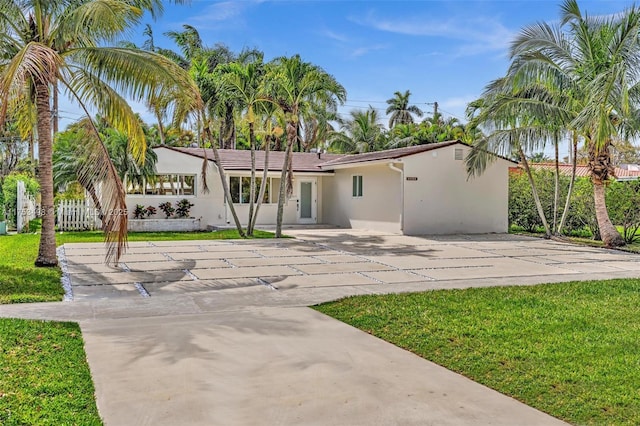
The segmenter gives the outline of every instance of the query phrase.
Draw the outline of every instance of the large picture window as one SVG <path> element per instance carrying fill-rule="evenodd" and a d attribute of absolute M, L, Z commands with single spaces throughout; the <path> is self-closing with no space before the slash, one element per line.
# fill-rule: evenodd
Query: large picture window
<path fill-rule="evenodd" d="M 355 175 L 351 178 L 353 178 L 352 183 L 352 196 L 355 197 L 362 197 L 363 195 L 363 176 L 361 175 Z"/>
<path fill-rule="evenodd" d="M 172 196 L 187 196 L 196 194 L 196 175 L 172 174 L 159 174 L 150 179 L 145 179 L 142 184 L 127 182 L 127 194 L 151 195 Z"/>
<path fill-rule="evenodd" d="M 244 204 L 248 204 L 250 201 L 250 177 L 231 176 L 229 179 L 229 187 L 233 203 Z M 266 187 L 262 203 L 277 203 L 278 192 L 280 181 L 280 179 L 276 178 L 267 178 Z M 260 177 L 256 177 L 255 202 L 257 201 L 262 180 Z M 271 188 L 275 188 L 275 193 L 272 192 Z"/>

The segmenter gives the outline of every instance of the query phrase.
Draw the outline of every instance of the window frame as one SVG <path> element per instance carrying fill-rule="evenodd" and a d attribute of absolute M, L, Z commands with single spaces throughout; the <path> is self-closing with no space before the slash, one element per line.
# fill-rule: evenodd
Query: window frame
<path fill-rule="evenodd" d="M 352 175 L 352 198 L 362 198 L 363 196 L 363 175 Z"/>
<path fill-rule="evenodd" d="M 149 188 L 150 183 L 145 177 L 141 185 L 134 185 L 130 183 L 129 179 L 125 177 L 125 191 L 127 196 L 160 197 L 181 197 L 188 198 L 197 196 L 197 174 L 173 173 L 157 173 L 154 177 L 163 182 L 175 185 L 176 187 L 175 193 L 168 194 L 164 193 L 153 193 L 153 189 Z M 192 193 L 185 194 L 185 178 L 192 178 Z"/>
<path fill-rule="evenodd" d="M 228 183 L 231 197 L 233 201 L 233 204 L 246 205 L 250 204 L 249 196 L 247 195 L 247 200 L 243 201 L 243 191 L 244 186 L 243 183 L 250 185 L 250 176 L 240 175 L 230 175 L 228 178 Z M 277 204 L 277 200 L 272 203 L 272 195 L 273 179 L 280 179 L 269 176 L 267 178 L 267 186 L 262 203 L 263 205 L 268 204 Z M 257 197 L 259 192 L 262 176 L 256 176 L 256 199 Z M 232 193 L 232 179 L 238 179 L 237 194 Z M 257 204 L 257 199 L 253 202 Z M 225 198 L 224 203 L 228 202 Z"/>

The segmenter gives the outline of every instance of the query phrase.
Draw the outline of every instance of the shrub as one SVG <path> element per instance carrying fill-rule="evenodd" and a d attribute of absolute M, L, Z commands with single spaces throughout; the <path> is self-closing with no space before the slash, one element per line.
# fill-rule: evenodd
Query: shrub
<path fill-rule="evenodd" d="M 190 208 L 194 206 L 194 204 L 190 203 L 188 199 L 183 199 L 177 202 L 176 203 L 176 216 L 180 218 L 189 217 L 190 209 Z"/>
<path fill-rule="evenodd" d="M 156 214 L 157 210 L 154 206 L 147 206 L 145 210 L 145 215 L 147 218 L 152 216 Z"/>
<path fill-rule="evenodd" d="M 16 223 L 17 203 L 17 182 L 22 180 L 25 184 L 25 191 L 31 196 L 36 196 L 39 190 L 39 185 L 36 179 L 26 174 L 14 173 L 5 177 L 2 187 L 5 209 L 8 221 L 14 224 Z"/>
<path fill-rule="evenodd" d="M 137 204 L 133 213 L 134 217 L 134 219 L 143 219 L 145 218 L 146 210 L 145 206 L 140 204 Z"/>
<path fill-rule="evenodd" d="M 164 202 L 159 205 L 160 210 L 165 214 L 165 218 L 167 218 L 167 219 L 171 217 L 175 211 L 175 209 L 170 202 Z"/>
<path fill-rule="evenodd" d="M 615 181 L 610 183 L 607 188 L 606 201 L 610 217 L 613 223 L 622 227 L 623 229 L 622 235 L 626 243 L 632 243 L 640 239 L 640 234 L 637 233 L 640 228 L 640 179 L 633 181 L 623 181 L 625 182 Z"/>

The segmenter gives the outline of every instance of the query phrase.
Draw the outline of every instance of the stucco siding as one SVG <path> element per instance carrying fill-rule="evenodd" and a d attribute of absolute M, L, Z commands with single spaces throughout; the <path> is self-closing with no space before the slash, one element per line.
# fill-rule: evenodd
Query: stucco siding
<path fill-rule="evenodd" d="M 366 166 L 345 168 L 335 170 L 335 176 L 325 179 L 323 190 L 323 222 L 349 228 L 370 229 L 396 233 L 400 232 L 400 174 L 390 169 L 385 165 Z M 362 176 L 362 197 L 353 197 L 353 175 Z"/>
<path fill-rule="evenodd" d="M 133 212 L 137 204 L 156 207 L 157 213 L 153 218 L 163 218 L 165 214 L 157 207 L 162 203 L 169 201 L 175 206 L 176 202 L 185 198 L 195 205 L 190 209 L 190 216 L 199 220 L 203 229 L 210 225 L 224 223 L 225 213 L 223 203 L 223 192 L 217 171 L 213 165 L 208 168 L 207 181 L 209 192 L 205 193 L 200 172 L 203 160 L 163 148 L 156 148 L 157 159 L 156 168 L 158 174 L 195 174 L 196 195 L 171 196 L 163 195 L 142 195 L 128 194 L 126 199 L 129 212 L 129 217 L 133 217 Z"/>
<path fill-rule="evenodd" d="M 455 160 L 455 149 L 462 149 L 465 158 L 470 148 L 458 144 L 440 149 L 403 158 L 405 174 L 404 202 L 405 206 L 404 233 L 409 235 L 436 234 L 508 232 L 508 161 L 499 159 L 495 162 L 480 176 L 468 180 L 463 160 Z"/>
<path fill-rule="evenodd" d="M 129 217 L 133 218 L 133 212 L 137 204 L 156 207 L 158 211 L 154 218 L 164 218 L 163 214 L 158 207 L 161 203 L 168 201 L 175 205 L 176 201 L 186 198 L 195 205 L 191 208 L 190 216 L 196 219 L 200 219 L 201 227 L 235 225 L 230 209 L 224 201 L 224 195 L 221 182 L 215 166 L 209 163 L 207 181 L 209 191 L 205 194 L 200 173 L 203 159 L 164 148 L 155 148 L 158 159 L 156 166 L 157 174 L 189 174 L 196 175 L 196 194 L 181 196 L 145 195 L 127 194 L 127 202 Z M 295 224 L 298 220 L 297 201 L 299 196 L 298 192 L 297 179 L 294 178 L 294 192 L 284 207 L 283 224 Z M 266 203 L 261 205 L 257 221 L 257 225 L 272 225 L 276 224 L 277 203 Z M 317 181 L 316 191 L 317 219 L 319 223 L 322 219 L 322 204 L 321 197 L 323 176 L 313 176 Z M 246 226 L 248 219 L 249 204 L 236 203 L 234 207 L 241 223 Z M 249 176 L 249 172 L 227 171 L 227 180 L 231 176 Z M 280 172 L 269 172 L 269 177 L 280 178 Z M 297 174 L 298 179 L 309 178 L 303 174 Z M 261 177 L 263 172 L 259 172 L 256 177 Z M 279 188 L 270 189 L 277 192 Z"/>

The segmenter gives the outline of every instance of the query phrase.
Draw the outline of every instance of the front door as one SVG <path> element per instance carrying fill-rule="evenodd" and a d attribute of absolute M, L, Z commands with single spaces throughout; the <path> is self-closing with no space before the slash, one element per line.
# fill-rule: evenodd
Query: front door
<path fill-rule="evenodd" d="M 299 223 L 306 224 L 317 223 L 316 179 L 300 179 L 298 185 L 297 217 Z"/>

